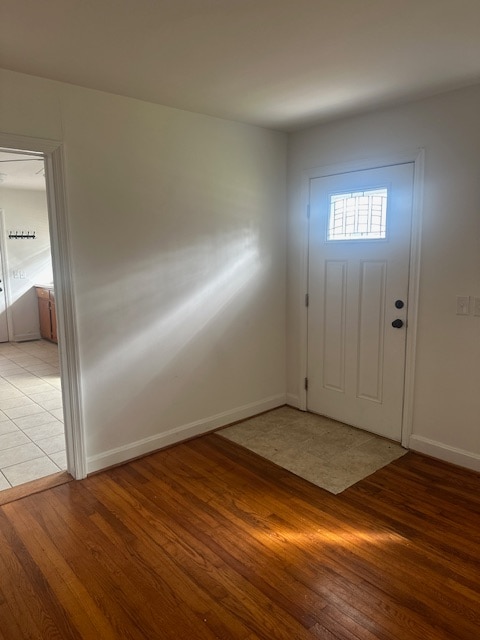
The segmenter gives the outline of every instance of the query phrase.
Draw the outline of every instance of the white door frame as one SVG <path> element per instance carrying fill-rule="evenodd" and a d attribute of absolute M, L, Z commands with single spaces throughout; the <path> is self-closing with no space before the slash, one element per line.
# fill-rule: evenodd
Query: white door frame
<path fill-rule="evenodd" d="M 76 479 L 81 479 L 87 476 L 85 442 L 82 409 L 75 306 L 74 302 L 69 233 L 65 190 L 63 144 L 59 141 L 35 138 L 0 132 L 0 147 L 9 150 L 16 150 L 40 152 L 44 155 L 47 199 L 58 328 L 60 361 L 62 376 L 62 390 L 68 472 Z"/>
<path fill-rule="evenodd" d="M 0 253 L 1 271 L 3 274 L 3 295 L 5 296 L 8 336 L 8 340 L 12 341 L 14 336 L 12 315 L 11 308 L 11 300 L 10 285 L 8 261 L 6 242 L 5 219 L 5 214 L 4 209 L 0 209 Z"/>
<path fill-rule="evenodd" d="M 309 215 L 310 201 L 310 180 L 345 173 L 407 163 L 414 163 L 414 174 L 409 285 L 407 321 L 408 326 L 406 348 L 404 393 L 402 427 L 402 445 L 408 448 L 413 424 L 413 412 L 415 365 L 420 268 L 420 262 L 425 152 L 422 148 L 378 158 L 355 161 L 317 167 L 304 171 L 303 178 L 302 198 L 304 215 L 302 216 L 303 224 L 302 279 L 306 291 L 300 291 L 301 320 L 300 324 L 299 367 L 298 377 L 299 383 L 299 408 L 305 411 L 307 407 L 307 393 L 304 383 L 307 373 L 308 328 L 308 309 L 305 303 L 305 294 L 308 290 Z"/>

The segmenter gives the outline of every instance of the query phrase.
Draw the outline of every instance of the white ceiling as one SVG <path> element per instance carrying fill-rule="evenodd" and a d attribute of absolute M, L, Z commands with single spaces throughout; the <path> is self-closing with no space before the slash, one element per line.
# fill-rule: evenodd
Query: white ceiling
<path fill-rule="evenodd" d="M 38 190 L 45 190 L 46 188 L 44 173 L 44 164 L 43 157 L 22 153 L 5 152 L 0 150 L 0 191 L 3 188 Z"/>
<path fill-rule="evenodd" d="M 211 115 L 289 131 L 314 123 L 459 87 L 480 81 L 480 0 L 0 0 L 1 66 L 9 69 Z"/>

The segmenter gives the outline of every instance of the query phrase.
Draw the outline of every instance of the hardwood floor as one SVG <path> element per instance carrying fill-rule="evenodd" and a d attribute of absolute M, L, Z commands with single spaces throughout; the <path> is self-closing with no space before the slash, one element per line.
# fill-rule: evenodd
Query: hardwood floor
<path fill-rule="evenodd" d="M 0 507 L 0 637 L 6 640 L 37 639 L 89 639 L 264 640 L 340 639 L 351 640 L 473 640 L 480 637 L 480 475 L 410 453 L 336 497 L 214 434 L 200 438 L 78 482 L 71 482 Z"/>

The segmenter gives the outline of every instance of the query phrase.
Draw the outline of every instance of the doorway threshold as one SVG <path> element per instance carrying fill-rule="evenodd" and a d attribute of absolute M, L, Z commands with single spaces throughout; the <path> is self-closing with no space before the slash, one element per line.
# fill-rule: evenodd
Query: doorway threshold
<path fill-rule="evenodd" d="M 18 486 L 0 491 L 0 506 L 2 506 L 9 503 L 46 490 L 69 482 L 73 480 L 73 477 L 66 471 L 62 471 L 51 475 L 19 485 Z"/>

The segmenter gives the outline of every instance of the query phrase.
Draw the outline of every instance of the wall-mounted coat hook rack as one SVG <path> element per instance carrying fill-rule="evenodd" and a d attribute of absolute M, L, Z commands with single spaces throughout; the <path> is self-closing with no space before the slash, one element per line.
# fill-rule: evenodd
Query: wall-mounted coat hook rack
<path fill-rule="evenodd" d="M 9 231 L 8 238 L 11 239 L 35 239 L 36 237 L 36 233 L 37 232 L 28 230 L 29 231 Z"/>

